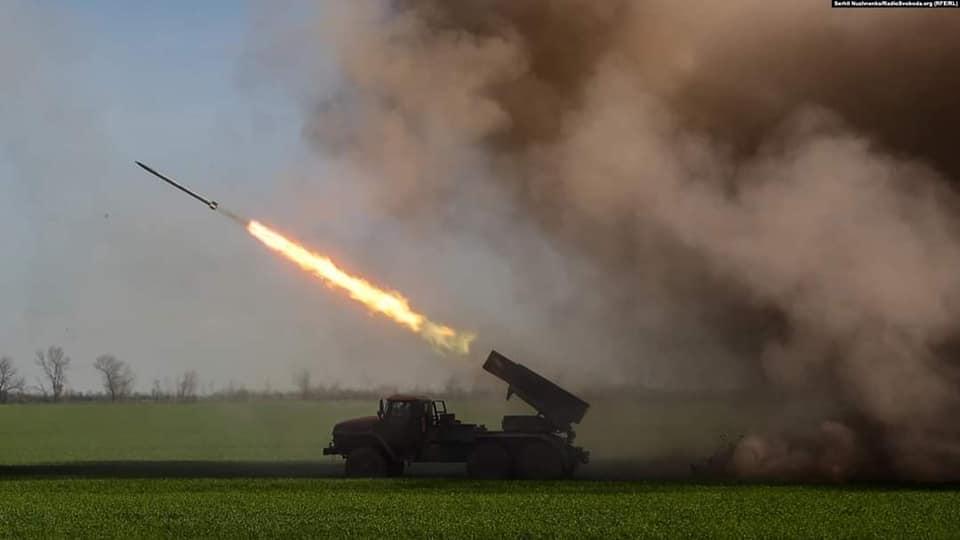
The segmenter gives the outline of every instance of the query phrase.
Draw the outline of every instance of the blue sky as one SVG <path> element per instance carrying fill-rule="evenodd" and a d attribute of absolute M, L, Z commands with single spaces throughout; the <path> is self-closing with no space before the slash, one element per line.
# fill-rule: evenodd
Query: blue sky
<path fill-rule="evenodd" d="M 60 0 L 50 5 L 63 10 L 76 26 L 86 52 L 69 66 L 69 76 L 106 115 L 110 130 L 124 135 L 116 143 L 145 162 L 158 164 L 169 157 L 181 161 L 199 157 L 216 181 L 227 175 L 235 182 L 242 176 L 258 177 L 289 158 L 299 142 L 297 116 L 283 91 L 266 85 L 243 85 L 245 60 L 251 26 L 251 10 L 245 2 L 169 2 L 147 3 L 110 1 L 70 2 Z M 255 154 L 237 147 L 256 146 Z M 217 171 L 229 171 L 230 175 L 212 174 Z"/>
<path fill-rule="evenodd" d="M 89 366 L 98 354 L 110 352 L 133 364 L 142 390 L 155 378 L 172 377 L 186 369 L 222 374 L 239 349 L 220 344 L 239 335 L 230 324 L 258 326 L 262 321 L 228 317 L 218 297 L 240 298 L 250 272 L 224 279 L 223 268 L 252 254 L 246 238 L 133 166 L 134 159 L 146 162 L 243 211 L 278 209 L 284 204 L 277 199 L 279 173 L 304 154 L 297 108 L 280 85 L 265 84 L 248 75 L 252 10 L 243 2 L 56 1 L 3 3 L 0 9 L 0 63 L 5 78 L 0 95 L 0 236 L 8 254 L 0 272 L 0 291 L 5 302 L 0 314 L 0 354 L 11 355 L 32 384 L 38 374 L 32 363 L 35 349 L 61 344 L 75 360 L 70 384 L 81 391 L 96 388 L 98 379 Z M 229 367 L 231 380 L 253 386 L 287 384 L 288 374 L 272 375 L 256 367 L 247 369 Z M 281 319 L 276 324 L 305 325 L 301 318 Z M 267 282 L 263 294 L 282 295 Z"/>

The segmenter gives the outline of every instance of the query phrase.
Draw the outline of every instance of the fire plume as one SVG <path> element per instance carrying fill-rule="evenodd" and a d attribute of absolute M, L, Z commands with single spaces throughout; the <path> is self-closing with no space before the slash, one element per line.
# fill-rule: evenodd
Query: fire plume
<path fill-rule="evenodd" d="M 476 336 L 472 333 L 458 331 L 448 326 L 438 324 L 430 320 L 426 316 L 411 309 L 406 298 L 396 292 L 384 291 L 362 278 L 351 275 L 338 267 L 330 258 L 313 252 L 256 221 L 249 221 L 246 227 L 249 233 L 271 249 L 283 255 L 305 270 L 321 278 L 326 284 L 346 291 L 351 297 L 374 311 L 382 314 L 421 336 L 434 347 L 443 351 L 465 354 L 469 352 L 470 343 Z"/>

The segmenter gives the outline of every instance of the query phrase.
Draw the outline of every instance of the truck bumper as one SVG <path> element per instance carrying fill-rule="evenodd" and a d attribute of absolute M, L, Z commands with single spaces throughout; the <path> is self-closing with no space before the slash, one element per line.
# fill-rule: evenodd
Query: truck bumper
<path fill-rule="evenodd" d="M 325 455 L 337 455 L 341 453 L 334 447 L 332 443 L 330 445 L 324 448 L 323 447 L 322 454 Z"/>

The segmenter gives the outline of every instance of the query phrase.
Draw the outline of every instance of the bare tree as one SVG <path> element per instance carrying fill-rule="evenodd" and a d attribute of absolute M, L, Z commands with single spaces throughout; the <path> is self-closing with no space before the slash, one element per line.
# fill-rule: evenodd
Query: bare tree
<path fill-rule="evenodd" d="M 185 372 L 178 378 L 176 386 L 176 399 L 182 401 L 195 399 L 197 390 L 198 382 L 197 372 L 191 370 L 186 372 Z"/>
<path fill-rule="evenodd" d="M 38 350 L 36 364 L 40 366 L 43 372 L 45 380 L 49 383 L 53 401 L 59 401 L 63 393 L 65 385 L 67 381 L 66 375 L 71 359 L 65 355 L 62 348 L 55 346 L 50 346 L 45 355 L 43 350 Z"/>
<path fill-rule="evenodd" d="M 12 360 L 8 356 L 0 357 L 0 403 L 6 403 L 11 393 L 20 392 L 24 391 L 25 383 L 24 378 L 19 376 Z"/>
<path fill-rule="evenodd" d="M 104 388 L 110 397 L 112 402 L 125 398 L 131 393 L 134 380 L 134 376 L 132 370 L 128 364 L 108 354 L 99 356 L 94 363 L 94 368 L 100 372 Z"/>
<path fill-rule="evenodd" d="M 160 379 L 156 378 L 153 380 L 153 384 L 151 392 L 152 399 L 155 401 L 159 401 L 165 397 L 165 394 L 162 388 Z"/>
<path fill-rule="evenodd" d="M 295 386 L 297 388 L 301 398 L 305 400 L 310 398 L 311 390 L 311 375 L 308 369 L 304 368 L 295 372 L 293 377 Z"/>

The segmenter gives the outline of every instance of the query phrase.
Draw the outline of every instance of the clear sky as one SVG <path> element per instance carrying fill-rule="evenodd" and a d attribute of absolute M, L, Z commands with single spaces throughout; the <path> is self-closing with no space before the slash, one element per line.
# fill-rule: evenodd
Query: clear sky
<path fill-rule="evenodd" d="M 0 270 L 0 354 L 10 355 L 31 383 L 36 382 L 35 349 L 62 345 L 75 362 L 69 379 L 74 389 L 89 390 L 99 385 L 91 364 L 99 353 L 112 353 L 134 365 L 140 390 L 191 367 L 222 385 L 230 380 L 253 387 L 290 385 L 289 369 L 306 362 L 303 346 L 258 345 L 253 329 L 295 332 L 316 321 L 279 316 L 268 322 L 249 312 L 263 299 L 296 292 L 281 283 L 291 275 L 253 271 L 272 263 L 234 226 L 144 174 L 132 161 L 141 160 L 238 209 L 277 216 L 283 205 L 275 178 L 302 152 L 296 107 L 282 89 L 247 74 L 253 10 L 241 1 L 190 1 L 134 2 L 106 0 L 23 2 L 0 2 L 0 236 L 5 255 Z M 262 358 L 268 350 L 284 359 L 270 369 L 249 357 Z M 263 296 L 251 285 L 260 278 Z"/>

